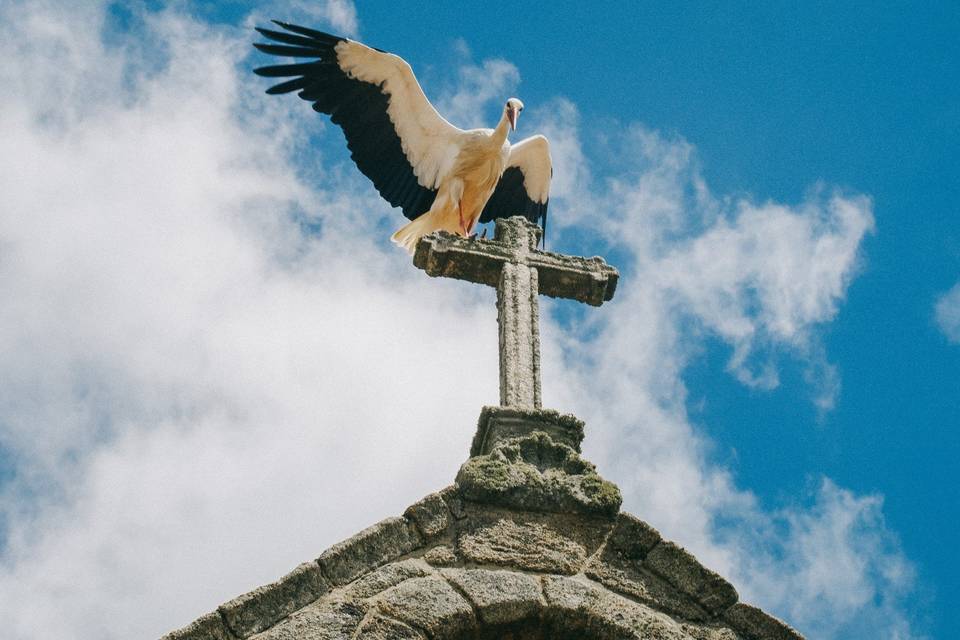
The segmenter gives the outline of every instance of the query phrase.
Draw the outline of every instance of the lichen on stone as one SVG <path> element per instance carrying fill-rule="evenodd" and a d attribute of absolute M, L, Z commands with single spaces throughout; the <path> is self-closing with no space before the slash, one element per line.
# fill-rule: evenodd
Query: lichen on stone
<path fill-rule="evenodd" d="M 554 442 L 546 432 L 536 431 L 526 436 L 510 439 L 499 444 L 490 454 L 473 457 L 461 467 L 456 480 L 463 497 L 472 501 L 541 512 L 576 513 L 613 516 L 619 511 L 621 496 L 618 488 L 598 475 L 594 466 L 585 460 L 572 448 L 564 444 Z"/>

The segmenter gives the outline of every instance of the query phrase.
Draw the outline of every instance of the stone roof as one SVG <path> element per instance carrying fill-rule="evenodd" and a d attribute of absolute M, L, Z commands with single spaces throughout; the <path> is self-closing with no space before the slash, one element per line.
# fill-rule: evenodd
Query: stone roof
<path fill-rule="evenodd" d="M 161 640 L 284 640 L 385 639 L 440 640 L 500 638 L 710 640 L 803 640 L 795 630 L 753 606 L 740 602 L 733 586 L 639 518 L 619 511 L 621 496 L 616 486 L 602 479 L 580 453 L 583 424 L 574 417 L 552 411 L 486 407 L 483 411 L 469 461 L 462 466 L 454 484 L 415 503 L 399 517 L 389 518 L 332 547 L 275 582 L 234 599 Z"/>

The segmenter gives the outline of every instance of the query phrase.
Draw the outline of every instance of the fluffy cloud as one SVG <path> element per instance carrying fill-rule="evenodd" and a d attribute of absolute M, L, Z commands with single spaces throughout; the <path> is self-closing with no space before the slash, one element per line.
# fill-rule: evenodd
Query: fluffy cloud
<path fill-rule="evenodd" d="M 960 282 L 939 298 L 935 306 L 935 319 L 940 329 L 950 342 L 960 344 Z"/>
<path fill-rule="evenodd" d="M 17 20 L 4 15 L 5 77 L 17 90 L 2 97 L 2 135 L 18 155 L 4 154 L 0 182 L 9 195 L 1 221 L 3 306 L 0 339 L 0 444 L 13 468 L 1 501 L 5 534 L 0 599 L 7 637 L 150 637 L 182 623 L 377 519 L 451 480 L 471 435 L 449 425 L 474 423 L 477 406 L 496 399 L 495 323 L 488 312 L 490 294 L 444 282 L 423 288 L 422 275 L 383 242 L 396 218 L 353 174 L 329 170 L 321 177 L 330 190 L 314 190 L 296 179 L 286 153 L 297 145 L 289 130 L 275 129 L 286 103 L 259 99 L 263 88 L 235 66 L 248 44 L 169 12 L 148 18 L 145 35 L 170 53 L 160 69 L 143 69 L 138 58 L 99 43 L 103 14 L 89 9 L 66 16 L 34 6 Z M 438 398 L 430 383 L 436 380 L 463 380 Z M 55 601 L 58 617 L 41 614 Z"/>
<path fill-rule="evenodd" d="M 495 126 L 496 122 L 490 120 L 485 108 L 491 101 L 495 101 L 499 106 L 504 96 L 511 96 L 520 80 L 519 71 L 512 63 L 501 59 L 487 59 L 478 64 L 473 59 L 469 48 L 463 40 L 455 42 L 460 62 L 455 82 L 444 87 L 445 91 L 436 101 L 437 108 L 447 120 L 462 128 L 478 128 Z M 498 110 L 496 118 L 501 116 Z"/>
<path fill-rule="evenodd" d="M 332 30 L 339 34 L 356 38 L 359 34 L 359 25 L 355 4 L 350 0 L 295 0 L 281 4 L 286 12 L 304 16 L 304 18 L 314 23 L 329 24 Z"/>
<path fill-rule="evenodd" d="M 899 639 L 913 637 L 906 616 L 899 609 L 902 598 L 913 582 L 913 570 L 897 551 L 898 541 L 884 527 L 881 498 L 877 496 L 857 496 L 825 479 L 813 492 L 812 503 L 805 508 L 789 508 L 765 517 L 751 517 L 751 529 L 734 529 L 735 535 L 748 540 L 750 545 L 742 545 L 734 572 L 749 589 L 748 597 L 777 603 L 777 608 L 790 620 L 804 621 L 808 637 L 878 637 Z"/>
<path fill-rule="evenodd" d="M 384 240 L 399 222 L 350 165 L 304 162 L 291 124 L 321 136 L 326 126 L 297 100 L 266 99 L 243 63 L 250 35 L 197 23 L 173 11 L 143 16 L 136 37 L 102 37 L 104 6 L 30 2 L 0 8 L 0 78 L 9 90 L 0 95 L 0 133 L 11 151 L 0 157 L 0 184 L 6 196 L 0 226 L 0 450 L 11 471 L 0 476 L 0 609 L 7 638 L 149 638 L 186 622 L 232 596 L 270 580 L 334 542 L 449 482 L 466 453 L 479 406 L 497 398 L 493 292 L 446 281 L 429 281 Z M 577 233 L 608 248 L 628 274 L 616 302 L 571 324 L 546 320 L 543 329 L 547 403 L 588 419 L 590 456 L 624 491 L 629 507 L 735 580 L 744 595 L 822 637 L 853 637 L 858 624 L 877 631 L 860 637 L 909 637 L 901 600 L 910 585 L 910 569 L 882 520 L 880 498 L 856 495 L 825 481 L 796 505 L 769 512 L 706 457 L 706 444 L 686 418 L 683 371 L 708 335 L 732 346 L 731 372 L 746 383 L 769 387 L 775 379 L 773 354 L 786 352 L 814 367 L 828 367 L 815 328 L 832 318 L 856 269 L 858 243 L 873 224 L 868 200 L 818 191 L 798 206 L 717 199 L 700 178 L 692 146 L 631 124 L 615 141 L 631 165 L 609 176 L 586 156 L 575 105 L 559 99 L 529 113 L 553 142 L 557 171 L 554 217 L 561 241 Z M 467 120 L 519 80 L 507 61 L 464 62 L 458 82 L 438 101 Z M 589 202 L 594 216 L 575 229 L 564 212 Z M 496 92 L 476 80 L 485 72 L 496 78 Z"/>

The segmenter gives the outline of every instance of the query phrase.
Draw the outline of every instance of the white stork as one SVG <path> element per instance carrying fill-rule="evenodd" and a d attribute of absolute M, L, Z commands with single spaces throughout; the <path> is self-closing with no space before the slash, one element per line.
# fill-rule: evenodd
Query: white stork
<path fill-rule="evenodd" d="M 315 111 L 327 114 L 343 129 L 351 155 L 361 172 L 368 177 L 385 200 L 401 209 L 410 222 L 393 234 L 392 240 L 412 253 L 420 237 L 439 229 L 469 237 L 477 221 L 483 222 L 518 214 L 545 227 L 552 168 L 548 142 L 541 134 L 511 145 L 507 139 L 508 129 L 514 130 L 524 103 L 514 97 L 507 100 L 496 128 L 463 130 L 451 124 L 439 114 L 426 97 L 408 63 L 400 57 L 351 40 L 298 26 L 275 21 L 285 32 L 256 28 L 265 37 L 284 44 L 254 44 L 262 52 L 282 56 L 318 58 L 310 62 L 261 67 L 254 72 L 265 77 L 293 77 L 266 90 L 270 95 L 298 91 L 301 98 L 312 102 Z"/>

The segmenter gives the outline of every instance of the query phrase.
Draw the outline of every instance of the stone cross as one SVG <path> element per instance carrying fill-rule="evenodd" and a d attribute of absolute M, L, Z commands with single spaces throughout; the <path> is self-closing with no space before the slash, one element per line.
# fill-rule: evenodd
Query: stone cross
<path fill-rule="evenodd" d="M 537 250 L 542 229 L 520 216 L 497 219 L 494 240 L 470 239 L 440 231 L 423 238 L 418 242 L 413 264 L 433 277 L 449 277 L 496 287 L 499 331 L 500 402 L 504 407 L 541 408 L 541 392 L 538 294 L 577 300 L 595 306 L 612 299 L 619 276 L 618 271 L 599 257 L 583 258 Z"/>

